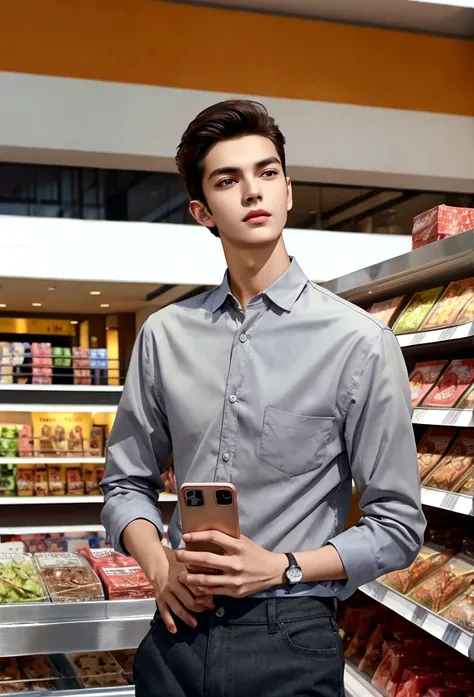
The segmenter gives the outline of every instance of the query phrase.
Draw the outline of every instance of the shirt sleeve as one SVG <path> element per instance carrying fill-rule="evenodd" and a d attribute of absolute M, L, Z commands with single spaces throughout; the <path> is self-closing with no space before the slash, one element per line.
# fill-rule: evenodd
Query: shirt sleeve
<path fill-rule="evenodd" d="M 159 492 L 165 490 L 160 470 L 171 452 L 171 440 L 164 408 L 159 397 L 155 372 L 156 352 L 151 349 L 152 338 L 145 323 L 136 341 L 114 425 L 108 442 L 105 475 L 101 483 L 105 499 L 101 518 L 115 549 L 126 554 L 121 540 L 123 531 L 128 524 L 137 519 L 145 519 L 155 525 L 162 538 L 163 532 L 162 517 L 158 507 Z"/>
<path fill-rule="evenodd" d="M 409 566 L 414 560 L 421 546 L 426 525 L 421 503 L 421 491 L 415 440 L 411 420 L 412 412 L 410 392 L 405 363 L 397 341 L 389 329 L 382 329 L 354 378 L 352 396 L 346 419 L 345 430 L 346 446 L 354 482 L 362 494 L 360 505 L 363 515 L 359 523 L 329 541 L 338 551 L 348 576 L 347 582 L 335 584 L 334 590 L 340 599 L 348 598 L 360 586 L 373 580 L 388 572 Z"/>

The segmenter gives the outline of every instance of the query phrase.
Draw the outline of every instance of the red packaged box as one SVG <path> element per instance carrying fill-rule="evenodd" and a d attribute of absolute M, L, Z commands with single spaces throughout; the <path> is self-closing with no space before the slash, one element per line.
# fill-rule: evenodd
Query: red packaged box
<path fill-rule="evenodd" d="M 404 644 L 395 644 L 390 647 L 383 658 L 372 679 L 372 685 L 378 689 L 385 697 L 393 697 L 396 693 L 396 689 L 403 673 L 404 669 L 413 663 L 413 652 L 408 649 Z"/>
<path fill-rule="evenodd" d="M 422 480 L 433 471 L 447 451 L 453 439 L 457 432 L 457 428 L 447 427 L 429 428 L 417 446 L 417 455 L 420 478 Z"/>
<path fill-rule="evenodd" d="M 431 389 L 438 379 L 444 369 L 449 362 L 445 360 L 436 360 L 434 361 L 429 361 L 416 364 L 409 377 L 412 407 L 415 407 L 419 405 Z"/>
<path fill-rule="evenodd" d="M 105 588 L 106 597 L 111 600 L 120 599 L 153 598 L 155 594 L 154 589 L 135 559 L 120 554 L 111 549 L 86 549 L 83 554 L 90 560 L 91 566 L 98 574 Z"/>
<path fill-rule="evenodd" d="M 458 359 L 451 362 L 439 379 L 437 383 L 429 395 L 422 404 L 424 406 L 453 408 L 463 396 L 474 381 L 474 359 Z"/>
<path fill-rule="evenodd" d="M 474 228 L 474 209 L 454 207 L 444 205 L 440 205 L 425 212 L 415 217 L 414 220 L 412 234 L 412 249 L 417 249 L 431 243 L 466 231 Z"/>
<path fill-rule="evenodd" d="M 423 669 L 409 668 L 404 671 L 398 692 L 396 697 L 422 697 L 426 691 L 426 688 L 438 686 L 443 686 L 443 680 L 439 669 L 435 668 L 427 668 Z"/>
<path fill-rule="evenodd" d="M 474 429 L 462 429 L 458 437 L 447 454 L 441 460 L 437 466 L 422 482 L 423 486 L 450 491 L 456 489 L 458 484 L 470 470 L 474 465 Z"/>
<path fill-rule="evenodd" d="M 398 297 L 380 302 L 374 304 L 367 309 L 367 312 L 388 326 L 391 327 L 398 315 L 405 297 L 403 295 Z"/>
<path fill-rule="evenodd" d="M 381 661 L 382 653 L 382 647 L 384 642 L 391 634 L 391 630 L 389 626 L 377 625 L 369 638 L 365 652 L 358 666 L 359 671 L 367 674 L 372 677 Z"/>

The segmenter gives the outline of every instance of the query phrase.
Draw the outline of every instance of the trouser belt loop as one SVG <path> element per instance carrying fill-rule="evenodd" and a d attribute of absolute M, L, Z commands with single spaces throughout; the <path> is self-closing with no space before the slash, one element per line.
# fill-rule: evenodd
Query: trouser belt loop
<path fill-rule="evenodd" d="M 267 602 L 268 626 L 268 632 L 271 634 L 277 633 L 278 631 L 276 613 L 276 598 L 270 598 Z"/>

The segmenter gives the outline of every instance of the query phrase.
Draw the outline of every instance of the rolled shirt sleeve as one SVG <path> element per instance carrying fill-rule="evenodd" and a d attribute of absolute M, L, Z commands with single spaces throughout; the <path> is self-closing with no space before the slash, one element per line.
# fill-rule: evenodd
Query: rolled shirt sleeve
<path fill-rule="evenodd" d="M 360 505 L 363 515 L 359 524 L 345 531 L 329 541 L 339 553 L 348 577 L 345 583 L 334 584 L 334 589 L 340 600 L 349 597 L 359 587 L 390 571 L 407 567 L 413 562 L 422 544 L 426 523 L 421 504 L 421 493 L 416 448 L 411 420 L 412 410 L 406 367 L 398 343 L 390 330 L 382 328 L 353 380 L 354 387 L 345 425 L 346 446 L 353 478 L 362 495 Z"/>
<path fill-rule="evenodd" d="M 171 440 L 164 408 L 160 398 L 156 377 L 156 355 L 146 323 L 142 328 L 136 341 L 114 425 L 108 442 L 105 475 L 101 484 L 105 499 L 101 518 L 115 549 L 126 554 L 121 540 L 123 531 L 128 524 L 137 519 L 145 519 L 155 525 L 160 535 L 163 536 L 163 522 L 158 506 L 159 492 L 165 490 L 160 470 L 171 452 Z"/>

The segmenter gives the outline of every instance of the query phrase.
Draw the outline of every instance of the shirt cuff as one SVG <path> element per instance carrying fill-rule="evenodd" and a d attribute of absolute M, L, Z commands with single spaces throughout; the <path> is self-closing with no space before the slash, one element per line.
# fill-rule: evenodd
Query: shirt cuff
<path fill-rule="evenodd" d="M 374 580 L 380 575 L 375 560 L 375 555 L 371 552 L 367 553 L 366 545 L 367 541 L 363 539 L 362 531 L 356 527 L 352 527 L 327 542 L 335 548 L 339 555 L 344 566 L 347 576 L 347 581 L 334 582 L 333 587 L 335 594 L 340 600 L 344 600 L 353 595 L 360 586 L 365 584 Z"/>
<path fill-rule="evenodd" d="M 118 552 L 127 556 L 131 556 L 122 544 L 122 536 L 125 529 L 129 524 L 135 520 L 142 519 L 146 520 L 155 526 L 161 539 L 163 538 L 164 530 L 162 518 L 161 514 L 157 507 L 149 503 L 141 503 L 137 504 L 137 500 L 124 503 L 114 510 L 108 519 L 105 526 L 110 537 L 113 548 Z"/>

